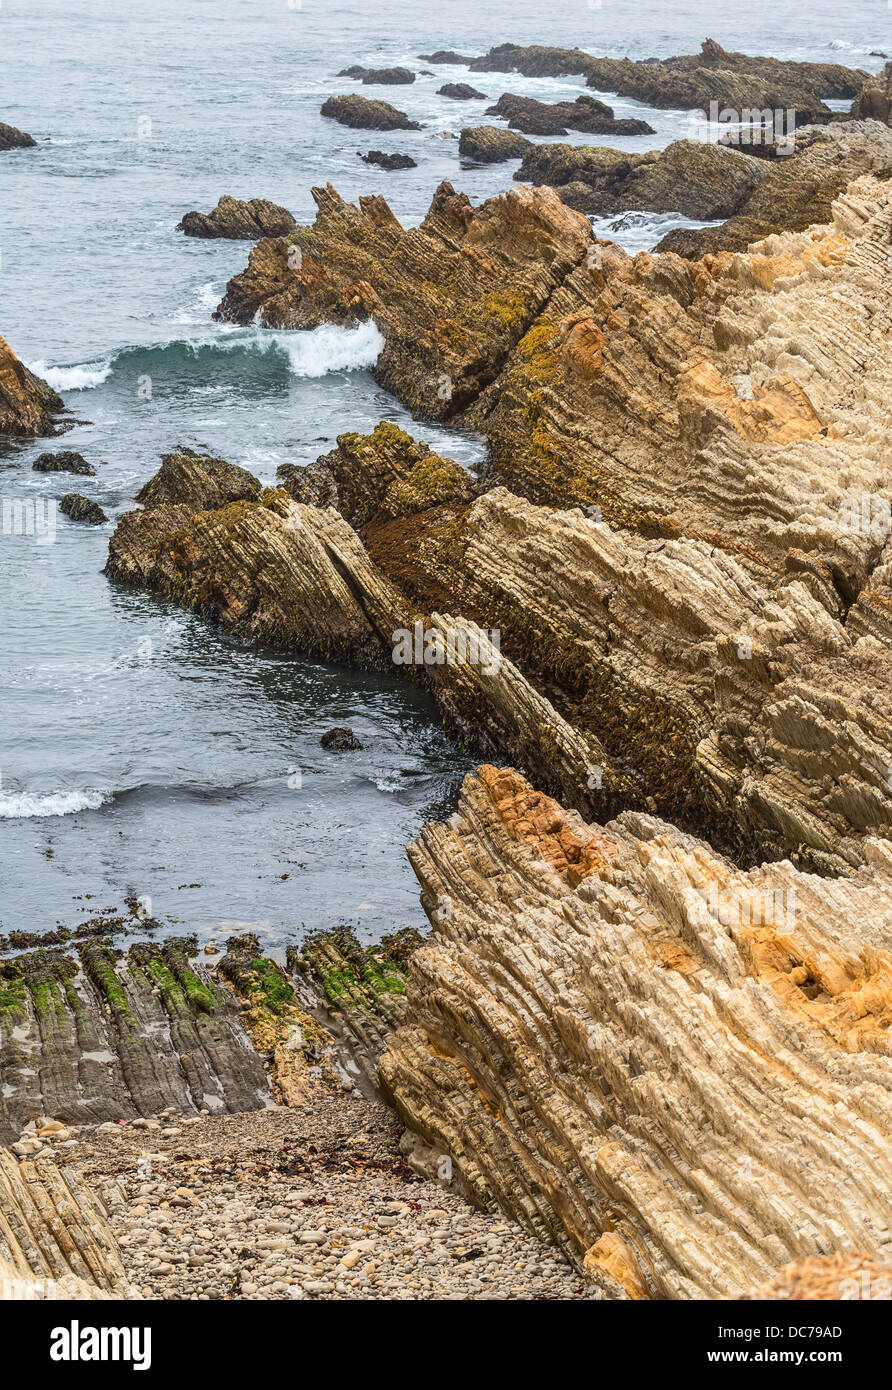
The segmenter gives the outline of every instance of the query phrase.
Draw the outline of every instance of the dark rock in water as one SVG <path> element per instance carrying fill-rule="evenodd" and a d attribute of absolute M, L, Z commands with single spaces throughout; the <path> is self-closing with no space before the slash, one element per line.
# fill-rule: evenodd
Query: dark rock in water
<path fill-rule="evenodd" d="M 355 736 L 352 729 L 347 727 L 335 727 L 321 735 L 320 744 L 324 749 L 340 752 L 347 751 L 362 750 L 363 746 Z"/>
<path fill-rule="evenodd" d="M 637 119 L 616 119 L 611 107 L 591 96 L 581 95 L 574 101 L 547 104 L 534 99 L 508 93 L 503 95 L 485 114 L 499 116 L 508 120 L 510 128 L 534 135 L 563 135 L 570 129 L 599 134 L 636 135 L 655 133 L 647 122 Z"/>
<path fill-rule="evenodd" d="M 8 124 L 0 123 L 0 152 L 15 148 L 24 148 L 35 147 L 37 143 L 32 136 Z"/>
<path fill-rule="evenodd" d="M 447 83 L 438 90 L 438 94 L 457 100 L 486 99 L 486 95 L 466 83 Z"/>
<path fill-rule="evenodd" d="M 84 459 L 82 455 L 73 451 L 61 451 L 56 453 L 48 452 L 43 453 L 32 463 L 32 470 L 42 472 L 66 472 L 83 476 L 96 476 L 96 469 Z"/>
<path fill-rule="evenodd" d="M 294 218 L 288 210 L 267 200 L 258 198 L 242 201 L 223 194 L 214 210 L 209 215 L 190 210 L 185 215 L 176 229 L 190 236 L 207 239 L 213 238 L 257 240 L 265 236 L 288 235 L 297 225 Z"/>
<path fill-rule="evenodd" d="M 347 76 L 361 81 L 366 85 L 374 84 L 389 85 L 407 85 L 415 82 L 415 73 L 403 67 L 398 67 L 379 69 L 370 69 L 355 65 L 339 72 L 337 76 Z"/>
<path fill-rule="evenodd" d="M 106 522 L 108 518 L 100 506 L 89 498 L 77 493 L 69 493 L 64 496 L 60 503 L 60 511 L 74 521 L 81 521 L 93 524 L 100 524 Z"/>
<path fill-rule="evenodd" d="M 460 54 L 451 50 L 438 50 L 428 55 L 418 55 L 420 61 L 430 62 L 435 64 L 448 65 L 470 65 L 473 61 L 472 57 Z"/>
<path fill-rule="evenodd" d="M 397 153 L 388 153 L 377 150 L 371 150 L 364 154 L 358 151 L 358 156 L 368 163 L 374 164 L 388 171 L 408 169 L 417 167 L 417 163 L 408 155 Z"/>
<path fill-rule="evenodd" d="M 523 157 L 528 149 L 533 148 L 532 143 L 522 135 L 499 127 L 489 125 L 462 129 L 459 141 L 459 155 L 483 163 L 496 163 Z"/>
<path fill-rule="evenodd" d="M 320 109 L 322 115 L 333 119 L 344 125 L 355 128 L 385 130 L 399 129 L 406 130 L 420 130 L 422 125 L 409 119 L 406 114 L 386 102 L 373 100 L 355 94 L 329 97 Z"/>

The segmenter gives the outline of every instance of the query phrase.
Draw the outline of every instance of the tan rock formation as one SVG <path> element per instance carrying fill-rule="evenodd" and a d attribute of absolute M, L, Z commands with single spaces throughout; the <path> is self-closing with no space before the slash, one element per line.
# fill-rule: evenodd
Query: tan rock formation
<path fill-rule="evenodd" d="M 788 1261 L 860 1249 L 882 1265 L 890 1258 L 892 1065 L 888 1034 L 892 1005 L 892 842 L 868 841 L 867 864 L 848 880 L 827 881 L 782 863 L 741 872 L 705 845 L 650 817 L 628 812 L 606 826 L 589 825 L 537 792 L 516 772 L 485 767 L 466 779 L 457 811 L 446 825 L 428 825 L 408 852 L 436 931 L 411 960 L 407 1018 L 382 1056 L 380 1076 L 403 1116 L 430 1152 L 447 1156 L 482 1205 L 510 1212 L 545 1240 L 559 1243 L 611 1297 L 734 1298 L 768 1280 Z"/>
<path fill-rule="evenodd" d="M 5 341 L 0 337 L 0 436 L 35 436 L 57 433 L 53 421 L 54 415 L 63 409 L 63 401 L 47 383 L 28 370 L 19 360 Z"/>

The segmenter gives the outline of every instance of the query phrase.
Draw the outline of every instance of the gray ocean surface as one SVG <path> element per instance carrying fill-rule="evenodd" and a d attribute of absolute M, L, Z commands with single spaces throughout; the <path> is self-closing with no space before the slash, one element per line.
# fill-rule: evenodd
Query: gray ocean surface
<path fill-rule="evenodd" d="M 505 90 L 556 100 L 586 91 L 580 81 L 473 73 L 487 100 L 458 103 L 436 95 L 443 82 L 467 78 L 464 68 L 437 68 L 408 87 L 366 88 L 334 75 L 349 64 L 425 68 L 416 55 L 444 47 L 476 55 L 501 42 L 552 44 L 635 58 L 694 52 L 708 35 L 730 49 L 878 69 L 892 41 L 892 14 L 885 0 L 720 6 L 700 1 L 543 5 L 524 0 L 402 0 L 386 5 L 302 0 L 3 0 L 0 16 L 3 92 L 0 119 L 31 132 L 39 148 L 0 154 L 0 331 L 23 360 L 50 380 L 82 423 L 57 443 L 37 440 L 0 453 L 0 498 L 46 500 L 76 489 L 96 498 L 111 520 L 99 528 L 60 521 L 54 543 L 0 534 L 0 932 L 74 927 L 135 897 L 168 929 L 213 937 L 250 926 L 273 951 L 313 929 L 349 922 L 365 937 L 425 922 L 403 847 L 425 820 L 448 814 L 470 760 L 443 734 L 434 704 L 397 675 L 376 676 L 246 648 L 170 604 L 113 586 L 101 574 L 114 521 L 176 443 L 206 448 L 272 482 L 279 463 L 309 461 L 333 446 L 336 434 L 394 420 L 466 464 L 481 458 L 480 441 L 413 421 L 368 373 L 379 346 L 374 327 L 286 334 L 216 325 L 210 316 L 228 278 L 245 265 L 248 243 L 190 241 L 174 229 L 187 209 L 211 210 L 222 193 L 273 199 L 309 223 L 315 214 L 310 188 L 331 181 L 345 197 L 382 192 L 403 222 L 419 222 L 439 181 L 448 179 L 478 202 L 511 186 L 515 164 L 463 169 L 455 136 Z M 424 124 L 420 132 L 351 132 L 318 114 L 326 95 L 356 90 L 391 101 Z M 691 132 L 691 116 L 614 99 L 617 115 L 643 115 L 657 134 L 611 141 L 630 150 L 661 146 Z M 596 225 L 631 251 L 650 247 L 682 217 L 629 214 Z M 48 447 L 76 448 L 99 468 L 92 480 L 32 473 L 33 457 Z M 365 751 L 339 756 L 321 750 L 318 736 L 333 724 L 351 724 Z M 356 157 L 371 147 L 410 153 L 419 167 L 387 174 Z M 151 400 L 138 390 L 151 377 Z"/>

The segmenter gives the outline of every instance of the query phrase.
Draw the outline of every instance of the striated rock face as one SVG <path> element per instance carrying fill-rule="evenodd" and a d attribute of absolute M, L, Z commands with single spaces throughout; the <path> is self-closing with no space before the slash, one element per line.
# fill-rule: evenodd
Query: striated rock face
<path fill-rule="evenodd" d="M 869 74 L 834 64 L 801 63 L 727 52 L 713 40 L 706 39 L 699 54 L 638 62 L 627 59 L 596 58 L 580 50 L 503 44 L 469 63 L 471 70 L 481 72 L 520 72 L 527 76 L 583 75 L 591 88 L 638 100 L 657 107 L 708 110 L 710 102 L 735 109 L 788 108 L 796 110 L 800 122 L 831 119 L 832 115 L 823 98 L 856 98 Z"/>
<path fill-rule="evenodd" d="M 731 217 L 771 173 L 767 164 L 724 146 L 687 139 L 671 143 L 665 150 L 630 154 L 607 147 L 591 147 L 553 144 L 530 147 L 514 177 L 518 180 L 557 187 L 565 203 L 590 215 L 600 216 L 627 210 L 676 211 L 701 220 Z"/>
<path fill-rule="evenodd" d="M 438 94 L 457 100 L 485 99 L 486 95 L 467 83 L 447 83 L 438 89 Z"/>
<path fill-rule="evenodd" d="M 534 148 L 533 143 L 523 136 L 502 128 L 493 126 L 468 127 L 461 131 L 459 142 L 459 156 L 482 163 L 496 163 L 522 157 L 525 152 Z"/>
<path fill-rule="evenodd" d="M 104 1208 L 93 1193 L 69 1171 L 44 1158 L 18 1164 L 9 1152 L 0 1147 L 0 1298 L 50 1300 L 129 1299 L 139 1297 L 128 1281 Z"/>
<path fill-rule="evenodd" d="M 28 370 L 18 359 L 4 339 L 0 338 L 0 436 L 27 436 L 50 435 L 58 432 L 53 417 L 64 408 L 62 399 L 47 383 Z"/>
<path fill-rule="evenodd" d="M 340 71 L 337 75 L 351 77 L 362 81 L 363 85 L 406 85 L 414 83 L 415 75 L 412 71 L 400 66 L 390 68 L 370 69 L 358 65 L 354 65 Z"/>
<path fill-rule="evenodd" d="M 465 405 L 495 376 L 501 364 L 570 268 L 583 259 L 592 237 L 587 221 L 566 207 L 551 189 L 517 188 L 475 207 L 445 182 L 438 187 L 428 213 L 418 228 L 404 229 L 381 197 L 360 198 L 359 208 L 344 202 L 332 187 L 312 191 L 319 210 L 315 225 L 296 237 L 301 254 L 295 259 L 286 240 L 265 240 L 252 250 L 247 269 L 230 281 L 216 317 L 245 324 L 259 312 L 264 323 L 277 328 L 309 328 L 325 322 L 354 323 L 372 316 L 386 339 L 374 373 L 378 381 L 414 409 L 441 419 Z"/>
<path fill-rule="evenodd" d="M 723 227 L 673 230 L 658 244 L 657 251 L 673 251 L 694 259 L 721 251 L 738 251 L 771 234 L 783 230 L 800 230 L 831 218 L 833 201 L 843 193 L 851 181 L 867 171 L 875 171 L 880 177 L 887 176 L 892 158 L 892 131 L 872 120 L 843 122 L 829 127 L 806 127 L 796 131 L 793 154 L 770 161 L 754 161 L 745 153 L 742 158 L 766 167 L 766 176 L 756 180 L 752 194 L 739 204 L 735 214 Z"/>
<path fill-rule="evenodd" d="M 411 959 L 405 1020 L 380 1059 L 380 1078 L 405 1120 L 432 1156 L 445 1155 L 483 1207 L 508 1211 L 543 1239 L 560 1244 L 611 1298 L 734 1298 L 770 1279 L 782 1264 L 838 1252 L 862 1251 L 880 1264 L 888 1264 L 892 1069 L 887 1032 L 892 976 L 889 923 L 892 904 L 892 843 L 869 841 L 866 865 L 851 878 L 831 883 L 782 864 L 741 872 L 706 846 L 651 817 L 628 812 L 604 826 L 589 825 L 538 793 L 517 772 L 484 767 L 465 781 L 457 812 L 446 825 L 429 825 L 408 851 L 435 934 Z"/>
<path fill-rule="evenodd" d="M 133 945 L 126 957 L 97 941 L 80 945 L 76 957 L 46 950 L 0 962 L 0 1143 L 11 1143 L 29 1121 L 46 1114 L 67 1123 L 80 1124 L 158 1114 L 169 1106 L 186 1112 L 258 1109 L 272 1102 L 263 1063 L 248 1045 L 236 999 L 212 980 L 201 963 L 191 959 L 195 943 L 173 940 L 159 945 L 143 942 Z"/>
<path fill-rule="evenodd" d="M 569 129 L 601 134 L 631 135 L 652 134 L 654 129 L 645 121 L 636 119 L 617 119 L 611 107 L 589 95 L 582 95 L 571 101 L 549 104 L 530 98 L 505 93 L 485 114 L 498 116 L 507 120 L 510 128 L 534 135 L 565 135 Z"/>
<path fill-rule="evenodd" d="M 215 238 L 257 240 L 262 237 L 287 235 L 297 224 L 288 210 L 264 199 L 239 200 L 224 194 L 211 214 L 204 214 L 194 211 L 186 213 L 177 228 L 187 235 L 206 239 Z"/>
<path fill-rule="evenodd" d="M 420 130 L 420 124 L 410 120 L 406 114 L 386 102 L 371 100 L 358 95 L 328 97 L 321 109 L 322 115 L 333 119 L 344 125 L 356 128 L 382 130 Z"/>
<path fill-rule="evenodd" d="M 774 1278 L 753 1292 L 742 1294 L 743 1299 L 761 1301 L 791 1300 L 796 1301 L 818 1301 L 889 1300 L 892 1296 L 892 1267 L 889 1263 L 879 1266 L 865 1254 L 838 1254 L 833 1256 L 816 1256 L 787 1265 Z"/>
<path fill-rule="evenodd" d="M 852 112 L 853 116 L 862 119 L 874 119 L 889 124 L 892 119 L 892 63 L 887 62 L 881 72 L 870 78 L 864 85 Z"/>

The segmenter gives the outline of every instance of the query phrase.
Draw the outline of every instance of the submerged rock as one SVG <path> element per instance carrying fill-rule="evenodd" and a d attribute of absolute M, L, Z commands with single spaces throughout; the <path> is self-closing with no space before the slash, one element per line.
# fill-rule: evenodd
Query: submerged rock
<path fill-rule="evenodd" d="M 438 89 L 437 94 L 458 100 L 486 99 L 486 94 L 482 93 L 467 83 L 447 83 Z"/>
<path fill-rule="evenodd" d="M 537 792 L 515 770 L 483 767 L 467 779 L 449 825 L 428 825 L 408 850 L 434 933 L 410 958 L 405 1019 L 382 1056 L 378 1075 L 405 1122 L 419 1137 L 417 1154 L 449 1155 L 456 1175 L 484 1208 L 496 1206 L 566 1252 L 610 1298 L 735 1299 L 808 1250 L 864 1254 L 886 1261 L 891 1097 L 886 1030 L 892 977 L 892 842 L 874 841 L 869 863 L 849 879 L 829 881 L 781 863 L 742 872 L 709 847 L 651 816 L 627 812 L 605 825 L 589 824 Z"/>
<path fill-rule="evenodd" d="M 371 100 L 358 95 L 328 97 L 321 109 L 321 114 L 347 126 L 357 128 L 381 130 L 419 130 L 423 127 L 417 122 L 413 121 L 403 112 L 384 101 Z"/>
<path fill-rule="evenodd" d="M 53 418 L 65 407 L 61 397 L 45 382 L 22 364 L 5 341 L 0 337 L 0 436 L 28 436 L 51 435 L 60 432 Z"/>
<path fill-rule="evenodd" d="M 524 136 L 501 127 L 489 126 L 480 126 L 462 129 L 459 141 L 459 156 L 482 163 L 496 163 L 523 157 L 526 151 L 534 147 Z"/>
<path fill-rule="evenodd" d="M 176 229 L 190 236 L 207 239 L 214 238 L 256 240 L 264 236 L 286 235 L 297 226 L 292 214 L 286 209 L 264 199 L 239 200 L 224 194 L 211 214 L 204 214 L 194 211 L 186 213 Z"/>
<path fill-rule="evenodd" d="M 80 453 L 73 451 L 44 452 L 32 463 L 32 470 L 40 472 L 66 472 L 83 476 L 96 476 L 97 469 L 82 457 Z"/>
<path fill-rule="evenodd" d="M 68 515 L 72 521 L 81 521 L 93 524 L 98 524 L 106 522 L 108 518 L 100 506 L 94 501 L 80 494 L 74 493 L 68 493 L 62 499 L 59 505 L 61 513 Z"/>
<path fill-rule="evenodd" d="M 406 85 L 415 82 L 415 74 L 406 68 L 398 66 L 389 68 L 370 69 L 355 65 L 339 71 L 338 76 L 346 76 L 361 80 L 364 85 L 374 84 L 379 85 Z"/>
<path fill-rule="evenodd" d="M 324 749 L 338 752 L 363 750 L 363 746 L 354 734 L 352 728 L 344 727 L 334 727 L 321 735 L 320 744 Z"/>
<path fill-rule="evenodd" d="M 591 96 L 582 95 L 571 101 L 549 104 L 530 98 L 505 93 L 485 114 L 499 116 L 507 120 L 510 128 L 534 135 L 564 135 L 570 129 L 602 134 L 631 135 L 653 134 L 653 128 L 645 121 L 638 119 L 617 119 L 611 107 Z"/>
<path fill-rule="evenodd" d="M 0 122 L 0 152 L 16 148 L 25 148 L 36 147 L 37 143 L 35 139 L 28 134 L 10 125 Z"/>
<path fill-rule="evenodd" d="M 376 165 L 388 171 L 401 170 L 417 167 L 416 161 L 407 155 L 398 153 L 389 153 L 377 150 L 371 150 L 364 154 L 358 151 L 359 156 L 367 163 Z"/>

